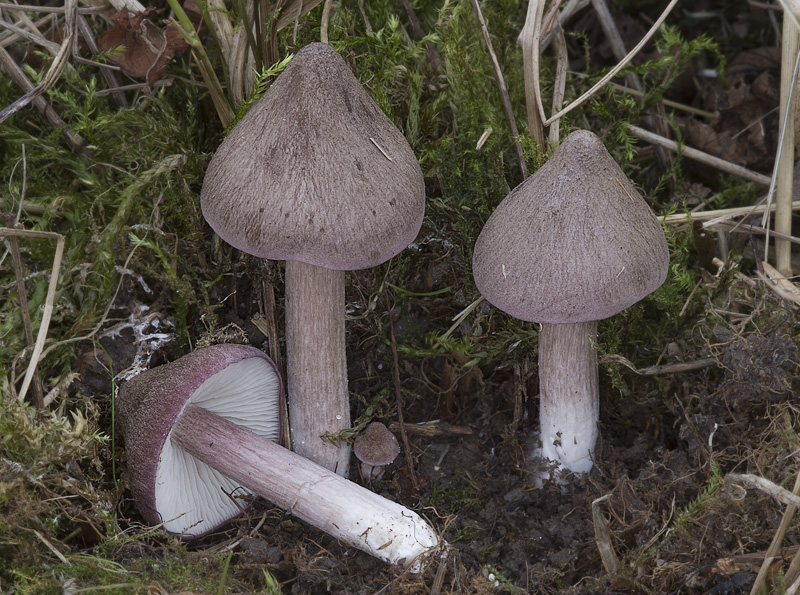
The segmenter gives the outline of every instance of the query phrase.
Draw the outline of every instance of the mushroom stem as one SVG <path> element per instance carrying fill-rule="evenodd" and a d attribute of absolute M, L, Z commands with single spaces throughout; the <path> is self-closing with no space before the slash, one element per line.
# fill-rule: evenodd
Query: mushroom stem
<path fill-rule="evenodd" d="M 344 477 L 348 476 L 350 445 L 343 441 L 339 447 L 322 440 L 321 436 L 326 433 L 333 434 L 350 427 L 350 412 L 345 347 L 345 272 L 327 269 L 298 261 L 286 261 L 286 321 L 288 406 L 293 451 Z"/>
<path fill-rule="evenodd" d="M 400 505 L 343 478 L 263 437 L 257 435 L 198 406 L 189 404 L 173 426 L 170 440 L 188 453 L 300 519 L 324 531 L 348 545 L 357 548 L 389 563 L 405 565 L 416 571 L 421 568 L 420 562 L 413 563 L 417 557 L 433 549 L 439 542 L 436 533 L 419 515 Z"/>
<path fill-rule="evenodd" d="M 597 321 L 579 323 L 557 324 L 542 324 L 539 339 L 540 417 L 542 456 L 558 463 L 559 468 L 577 472 L 588 472 L 592 469 L 594 450 L 598 435 L 597 423 L 599 418 L 599 384 L 597 355 L 592 343 L 596 338 Z"/>

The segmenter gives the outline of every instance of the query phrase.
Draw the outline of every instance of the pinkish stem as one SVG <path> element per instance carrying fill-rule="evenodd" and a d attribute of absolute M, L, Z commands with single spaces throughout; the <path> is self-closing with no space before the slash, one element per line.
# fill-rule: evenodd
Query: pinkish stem
<path fill-rule="evenodd" d="M 344 442 L 339 447 L 322 440 L 321 436 L 327 433 L 334 434 L 350 427 L 350 413 L 345 345 L 345 272 L 327 269 L 297 261 L 286 261 L 286 321 L 288 405 L 292 446 L 295 452 L 344 477 L 348 476 L 350 445 Z"/>

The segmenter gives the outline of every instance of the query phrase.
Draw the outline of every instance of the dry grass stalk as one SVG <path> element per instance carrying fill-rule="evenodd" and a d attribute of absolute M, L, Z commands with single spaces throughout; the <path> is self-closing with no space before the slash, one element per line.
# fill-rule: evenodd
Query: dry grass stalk
<path fill-rule="evenodd" d="M 800 32 L 796 26 L 796 20 L 790 13 L 784 12 L 781 67 L 780 98 L 780 140 L 776 161 L 776 171 L 774 175 L 776 186 L 775 200 L 777 205 L 774 223 L 776 232 L 792 235 L 792 211 L 791 207 L 793 188 L 795 131 L 794 104 L 794 95 L 800 63 L 798 52 L 800 45 Z M 775 238 L 775 257 L 778 270 L 787 275 L 792 275 L 790 243 L 780 238 Z M 770 245 L 767 240 L 764 260 L 767 260 L 767 251 Z M 764 226 L 768 227 L 767 220 Z"/>
<path fill-rule="evenodd" d="M 544 110 L 542 104 L 539 80 L 541 26 L 545 2 L 541 0 L 529 0 L 526 19 L 519 36 L 519 41 L 522 48 L 523 58 L 523 70 L 529 133 L 541 152 L 545 152 L 544 125 Z"/>
<path fill-rule="evenodd" d="M 17 236 L 9 236 L 7 240 L 12 257 L 18 296 L 27 345 L 33 350 L 35 344 L 29 310 L 20 250 Z M 27 165 L 25 145 L 22 145 L 22 165 L 23 171 L 20 198 L 20 208 L 16 215 L 9 213 L 4 213 L 5 223 L 8 228 L 17 228 L 21 211 L 21 207 L 25 197 L 27 181 Z M 40 410 L 44 404 L 44 396 L 37 366 L 34 372 L 33 399 L 35 406 Z"/>
<path fill-rule="evenodd" d="M 109 2 L 117 11 L 126 10 L 130 12 L 143 12 L 146 10 L 143 4 L 142 4 L 136 0 L 109 0 Z"/>
<path fill-rule="evenodd" d="M 513 110 L 503 74 L 496 56 L 486 23 L 477 0 L 472 0 L 472 5 L 478 19 L 481 30 L 493 67 L 500 92 L 501 98 L 515 146 L 523 178 L 527 178 L 528 174 L 524 156 L 519 140 L 519 133 L 514 115 Z"/>
<path fill-rule="evenodd" d="M 700 221 L 719 220 L 713 222 L 716 223 L 733 217 L 744 216 L 759 215 L 764 213 L 767 209 L 765 204 L 746 207 L 739 207 L 689 213 L 679 213 L 660 217 L 661 221 L 666 224 L 671 225 L 686 223 L 690 221 Z M 794 201 L 792 204 L 792 210 L 800 210 L 800 201 Z M 775 211 L 775 205 L 772 205 L 769 210 L 771 213 Z"/>
<path fill-rule="evenodd" d="M 331 8 L 332 4 L 332 0 L 325 0 L 325 1 L 321 18 L 320 35 L 320 41 L 327 44 L 329 43 L 328 34 L 328 27 L 330 19 Z"/>
<path fill-rule="evenodd" d="M 766 272 L 766 268 L 768 265 L 775 273 L 782 280 L 782 275 L 765 261 L 761 261 L 761 265 L 765 268 L 765 272 L 756 271 L 756 275 L 765 282 L 766 287 L 781 298 L 796 305 L 800 305 L 800 293 L 797 293 L 797 288 L 792 284 L 791 288 L 786 287 L 772 278 L 770 274 Z M 784 281 L 788 282 L 787 280 L 783 279 Z"/>
<path fill-rule="evenodd" d="M 651 28 L 634 48 L 597 83 L 577 99 L 572 102 L 568 106 L 544 121 L 545 126 L 552 124 L 555 121 L 584 103 L 602 88 L 607 83 L 623 68 L 627 65 L 630 61 L 644 46 L 656 32 L 679 0 L 671 0 L 669 4 L 654 23 Z M 537 94 L 538 92 L 538 73 L 537 75 Z"/>
<path fill-rule="evenodd" d="M 566 83 L 568 64 L 568 57 L 565 36 L 560 22 L 556 20 L 554 26 L 556 28 L 554 40 L 557 58 L 555 79 L 554 80 L 554 88 L 552 101 L 554 113 L 560 110 L 563 105 Z M 558 142 L 560 130 L 560 120 L 558 120 L 550 126 L 549 133 L 549 141 L 554 147 Z"/>
<path fill-rule="evenodd" d="M 702 224 L 702 229 L 712 231 L 719 231 L 745 233 L 756 235 L 764 235 L 768 232 L 764 228 L 740 222 L 735 222 L 729 221 L 725 218 L 720 218 L 719 220 L 713 219 Z M 777 238 L 780 238 L 790 243 L 800 244 L 800 238 L 772 231 L 771 235 Z"/>
<path fill-rule="evenodd" d="M 222 0 L 207 0 L 207 10 L 209 19 L 213 28 L 214 34 L 219 45 L 222 55 L 226 57 L 230 54 L 234 34 L 234 30 L 230 20 L 227 14 L 227 8 Z"/>
<path fill-rule="evenodd" d="M 592 502 L 592 514 L 595 536 L 595 541 L 599 551 L 603 565 L 607 573 L 611 575 L 616 573 L 619 567 L 619 559 L 613 547 L 607 523 L 600 510 L 599 504 L 609 498 L 610 494 L 606 495 L 596 499 Z"/>
<path fill-rule="evenodd" d="M 797 509 L 797 505 L 789 504 L 785 511 L 778 528 L 775 533 L 763 561 L 751 590 L 751 595 L 756 595 L 760 593 L 770 570 L 771 564 L 775 558 L 779 555 L 782 543 Z M 800 494 L 800 473 L 796 478 L 792 493 L 796 496 Z"/>
<path fill-rule="evenodd" d="M 568 0 L 567 4 L 557 13 L 554 26 L 543 34 L 540 44 L 540 50 L 543 51 L 551 43 L 553 38 L 557 33 L 557 27 L 562 27 L 578 12 L 586 6 L 589 5 L 591 0 Z"/>
<path fill-rule="evenodd" d="M 66 0 L 65 11 L 65 17 L 64 38 L 55 57 L 41 83 L 35 87 L 25 92 L 23 96 L 15 101 L 0 112 L 0 123 L 24 107 L 47 90 L 53 87 L 66 67 L 75 41 L 76 32 L 77 6 L 76 0 Z"/>
<path fill-rule="evenodd" d="M 54 255 L 51 276 L 46 297 L 40 326 L 30 361 L 19 395 L 19 399 L 24 399 L 31 382 L 42 352 L 53 310 L 54 301 L 65 244 L 64 236 L 57 233 L 32 230 L 24 230 L 5 228 L 0 228 L 0 237 L 26 237 L 56 239 L 57 243 L 56 250 Z"/>

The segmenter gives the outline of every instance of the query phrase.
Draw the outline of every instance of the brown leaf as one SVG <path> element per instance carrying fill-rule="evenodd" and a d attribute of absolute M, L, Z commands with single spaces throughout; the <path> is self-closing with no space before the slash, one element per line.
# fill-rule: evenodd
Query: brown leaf
<path fill-rule="evenodd" d="M 120 67 L 124 73 L 131 77 L 146 80 L 148 91 L 163 74 L 169 60 L 185 51 L 188 47 L 176 26 L 170 22 L 163 30 L 154 24 L 151 19 L 163 12 L 163 9 L 148 7 L 144 12 L 133 12 L 123 9 L 110 18 L 116 24 L 96 39 L 101 51 L 108 51 L 123 46 L 125 50 L 107 58 L 110 62 Z M 194 0 L 187 0 L 183 6 L 196 28 L 202 20 Z"/>
<path fill-rule="evenodd" d="M 685 133 L 688 145 L 710 154 L 732 162 L 737 162 L 736 158 L 735 141 L 732 140 L 730 132 L 724 131 L 718 132 L 709 125 L 698 120 L 691 119 L 687 121 Z"/>

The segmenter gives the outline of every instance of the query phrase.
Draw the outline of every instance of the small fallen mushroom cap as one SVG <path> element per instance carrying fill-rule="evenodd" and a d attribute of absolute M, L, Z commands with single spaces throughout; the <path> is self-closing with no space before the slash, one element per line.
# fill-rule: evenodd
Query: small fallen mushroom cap
<path fill-rule="evenodd" d="M 354 453 L 361 463 L 362 474 L 366 479 L 377 478 L 382 475 L 384 467 L 392 463 L 400 452 L 400 446 L 394 434 L 381 422 L 372 422 L 366 428 L 355 440 L 353 446 Z"/>
<path fill-rule="evenodd" d="M 258 495 L 340 540 L 385 561 L 419 571 L 425 566 L 425 555 L 441 546 L 435 531 L 416 513 L 336 474 L 276 444 L 271 438 L 280 437 L 280 377 L 268 357 L 254 348 L 235 345 L 220 345 L 198 350 L 174 362 L 142 373 L 121 387 L 117 404 L 125 437 L 131 490 L 144 517 L 153 524 L 162 523 L 166 530 L 186 538 L 202 536 L 242 512 L 241 495 Z"/>

